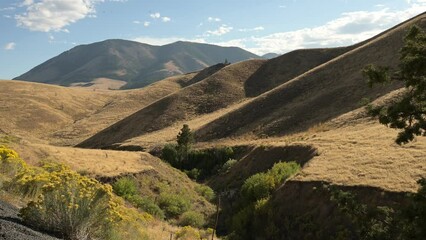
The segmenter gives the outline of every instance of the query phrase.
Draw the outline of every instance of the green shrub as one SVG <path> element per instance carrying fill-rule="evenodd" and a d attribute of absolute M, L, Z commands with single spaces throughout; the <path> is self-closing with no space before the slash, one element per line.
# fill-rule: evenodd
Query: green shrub
<path fill-rule="evenodd" d="M 136 181 L 132 178 L 128 177 L 123 177 L 119 179 L 112 185 L 114 193 L 125 198 L 138 194 L 138 189 Z"/>
<path fill-rule="evenodd" d="M 277 186 L 278 186 L 291 176 L 293 175 L 300 170 L 300 165 L 295 162 L 278 162 L 280 163 L 275 163 L 273 167 L 268 171 L 268 174 L 272 176 L 274 179 L 276 187 Z"/>
<path fill-rule="evenodd" d="M 164 219 L 165 218 L 165 214 L 164 213 L 156 203 L 151 199 L 146 197 L 143 197 L 136 195 L 129 197 L 126 199 L 133 205 L 138 208 L 160 219 Z"/>
<path fill-rule="evenodd" d="M 162 193 L 164 194 L 160 194 L 159 201 L 159 206 L 165 213 L 168 218 L 173 218 L 178 216 L 185 212 L 189 209 L 190 205 L 189 201 L 182 196 L 180 196 L 182 195 Z"/>
<path fill-rule="evenodd" d="M 179 221 L 179 225 L 184 226 L 190 226 L 200 228 L 205 224 L 205 220 L 203 215 L 200 213 L 193 211 L 188 211 L 184 213 L 183 213 L 180 218 Z"/>
<path fill-rule="evenodd" d="M 197 185 L 195 189 L 197 193 L 204 197 L 206 200 L 211 201 L 214 199 L 215 195 L 214 191 L 209 187 L 205 185 Z"/>
<path fill-rule="evenodd" d="M 241 189 L 241 193 L 243 198 L 243 201 L 248 202 L 252 202 L 265 198 L 267 198 L 275 188 L 275 183 L 274 178 L 270 175 L 266 173 L 258 173 L 248 178 L 244 183 Z"/>
<path fill-rule="evenodd" d="M 185 170 L 184 171 L 187 175 L 190 178 L 194 180 L 197 180 L 200 175 L 200 170 L 196 168 L 193 168 L 193 169 L 189 171 Z"/>
<path fill-rule="evenodd" d="M 166 144 L 162 150 L 161 157 L 161 159 L 167 162 L 172 165 L 172 166 L 177 167 L 178 158 L 178 154 L 177 149 L 176 151 L 177 145 L 175 144 Z"/>
<path fill-rule="evenodd" d="M 224 174 L 230 171 L 230 170 L 238 161 L 234 159 L 230 159 L 226 162 L 225 162 L 221 168 L 220 173 Z"/>

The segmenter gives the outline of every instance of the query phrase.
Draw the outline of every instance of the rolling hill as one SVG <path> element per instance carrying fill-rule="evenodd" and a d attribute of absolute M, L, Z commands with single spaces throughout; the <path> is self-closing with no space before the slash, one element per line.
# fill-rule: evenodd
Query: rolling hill
<path fill-rule="evenodd" d="M 160 130 L 170 126 L 180 121 L 185 121 L 226 108 L 231 105 L 245 99 L 245 92 L 243 86 L 248 77 L 256 71 L 266 60 L 249 60 L 243 62 L 235 63 L 220 69 L 204 79 L 168 96 L 157 101 L 124 119 L 103 130 L 85 141 L 77 145 L 78 147 L 93 148 L 104 148 L 109 147 L 115 143 L 119 143 L 142 134 Z"/>
<path fill-rule="evenodd" d="M 408 28 L 414 23 L 425 29 L 426 22 L 423 14 L 384 33 L 338 56 L 291 79 L 286 75 L 280 74 L 280 68 L 269 68 L 270 73 L 265 72 L 268 68 L 260 69 L 264 76 L 274 76 L 275 80 L 266 83 L 266 90 L 282 81 L 282 84 L 260 95 L 240 108 L 206 125 L 196 132 L 199 140 L 206 141 L 228 137 L 235 137 L 247 134 L 258 136 L 282 136 L 307 130 L 311 127 L 358 108 L 362 99 L 367 98 L 373 100 L 402 86 L 393 84 L 382 88 L 369 88 L 362 74 L 362 69 L 368 64 L 396 67 L 399 61 L 397 57 L 402 46 L 404 37 Z M 286 54 L 267 63 L 274 64 L 282 58 L 286 58 Z M 263 78 L 255 77 L 259 82 Z M 270 79 L 273 77 L 267 77 L 264 79 Z"/>
<path fill-rule="evenodd" d="M 77 46 L 35 67 L 29 71 L 15 78 L 19 80 L 68 86 L 91 86 L 101 81 L 109 83 L 109 88 L 125 88 L 125 89 L 142 87 L 167 77 L 197 71 L 209 66 L 226 61 L 235 62 L 260 57 L 237 47 L 222 47 L 213 45 L 187 42 L 177 42 L 162 46 L 154 46 L 126 40 L 106 40 L 101 42 Z"/>
<path fill-rule="evenodd" d="M 10 118 L 0 118 L 0 132 L 12 134 L 36 142 L 48 143 L 58 145 L 74 145 L 110 125 L 128 116 L 141 108 L 178 90 L 194 77 L 198 73 L 192 73 L 168 78 L 141 89 L 119 91 L 103 90 L 90 88 L 65 87 L 29 82 L 4 80 L 0 80 L 0 92 L 3 97 L 0 100 L 1 107 L 0 112 L 3 116 L 14 116 Z"/>

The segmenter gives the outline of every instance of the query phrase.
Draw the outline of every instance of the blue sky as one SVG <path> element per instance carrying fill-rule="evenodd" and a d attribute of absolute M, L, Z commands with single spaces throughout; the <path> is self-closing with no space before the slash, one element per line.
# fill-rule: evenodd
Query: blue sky
<path fill-rule="evenodd" d="M 305 48 L 343 46 L 359 42 L 422 12 L 426 11 L 426 0 L 282 0 L 148 0 L 1 0 L 0 5 L 0 79 L 11 79 L 29 70 L 33 67 L 75 46 L 110 39 L 124 39 L 138 41 L 154 45 L 161 45 L 181 40 L 216 44 L 224 46 L 237 46 L 261 55 L 270 52 L 283 53 L 296 49 Z"/>

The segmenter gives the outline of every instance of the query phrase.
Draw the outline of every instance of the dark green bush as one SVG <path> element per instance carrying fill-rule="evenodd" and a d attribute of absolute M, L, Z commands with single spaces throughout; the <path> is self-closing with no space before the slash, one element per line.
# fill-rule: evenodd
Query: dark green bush
<path fill-rule="evenodd" d="M 188 211 L 184 213 L 183 213 L 180 218 L 179 221 L 179 225 L 182 226 L 190 226 L 200 228 L 205 224 L 205 220 L 203 215 L 200 213 L 193 211 Z"/>
<path fill-rule="evenodd" d="M 165 214 L 164 213 L 158 205 L 151 199 L 146 197 L 143 197 L 136 195 L 132 196 L 127 198 L 127 199 L 131 204 L 140 209 L 160 219 L 164 219 L 165 218 Z"/>
<path fill-rule="evenodd" d="M 177 149 L 176 151 L 177 145 L 175 144 L 166 144 L 162 150 L 161 157 L 163 160 L 171 164 L 172 166 L 177 167 L 178 159 L 178 154 Z"/>
<path fill-rule="evenodd" d="M 190 178 L 194 180 L 197 180 L 199 178 L 200 174 L 200 170 L 196 168 L 192 168 L 194 169 L 188 171 L 186 170 L 183 171 L 187 174 L 187 176 Z"/>
<path fill-rule="evenodd" d="M 134 179 L 130 177 L 123 177 L 119 179 L 114 183 L 112 185 L 114 193 L 125 198 L 128 197 L 139 194 L 138 193 L 138 187 L 136 182 L 135 179 Z"/>
<path fill-rule="evenodd" d="M 188 210 L 190 206 L 190 202 L 187 199 L 180 195 L 164 193 L 160 195 L 158 202 L 159 207 L 163 210 L 168 218 L 172 218 L 176 217 L 180 215 Z"/>

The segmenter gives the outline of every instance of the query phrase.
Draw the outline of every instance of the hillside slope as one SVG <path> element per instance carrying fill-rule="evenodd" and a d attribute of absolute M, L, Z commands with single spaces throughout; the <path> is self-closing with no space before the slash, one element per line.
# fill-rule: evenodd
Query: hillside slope
<path fill-rule="evenodd" d="M 0 118 L 0 131 L 38 142 L 52 143 L 58 145 L 73 145 L 94 134 L 104 128 L 122 119 L 143 107 L 182 88 L 183 84 L 192 79 L 197 74 L 195 73 L 165 79 L 142 89 L 119 91 L 114 91 L 78 88 L 68 88 L 44 84 L 16 81 L 0 80 L 0 106 L 0 114 L 10 118 Z"/>
<path fill-rule="evenodd" d="M 259 136 L 282 136 L 287 134 L 306 130 L 310 127 L 333 118 L 357 108 L 361 99 L 366 98 L 374 99 L 399 87 L 395 84 L 381 88 L 370 89 L 367 85 L 365 79 L 362 75 L 362 70 L 368 63 L 394 67 L 398 65 L 398 55 L 407 29 L 414 23 L 424 28 L 426 27 L 426 14 L 421 15 L 370 41 L 299 76 L 282 84 L 274 89 L 259 96 L 240 108 L 208 124 L 196 132 L 199 140 L 206 141 L 233 136 L 252 135 Z"/>
<path fill-rule="evenodd" d="M 226 59 L 231 62 L 236 62 L 253 58 L 261 58 L 256 55 L 239 48 L 233 47 L 221 47 L 213 45 L 187 42 L 177 42 L 162 46 L 153 46 L 136 42 L 124 40 L 106 40 L 104 41 L 75 47 L 35 67 L 29 71 L 15 78 L 21 80 L 67 86 L 75 85 L 86 86 L 91 86 L 100 80 L 109 82 L 115 88 L 133 88 L 142 87 L 167 77 L 200 70 L 206 67 L 222 62 Z"/>
<path fill-rule="evenodd" d="M 250 60 L 230 65 L 221 69 L 210 76 L 204 79 L 162 99 L 144 108 L 119 122 L 118 122 L 98 133 L 92 137 L 77 145 L 78 147 L 93 148 L 102 148 L 109 147 L 115 143 L 119 143 L 131 138 L 150 132 L 156 131 L 172 125 L 178 121 L 189 120 L 201 115 L 211 113 L 229 106 L 245 99 L 245 93 L 243 85 L 247 78 L 263 64 L 266 60 Z"/>

